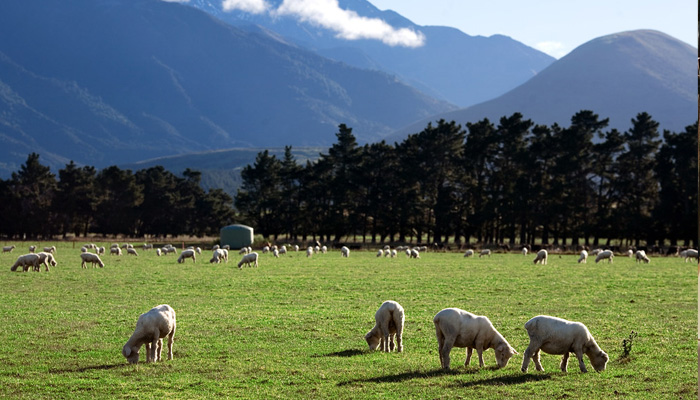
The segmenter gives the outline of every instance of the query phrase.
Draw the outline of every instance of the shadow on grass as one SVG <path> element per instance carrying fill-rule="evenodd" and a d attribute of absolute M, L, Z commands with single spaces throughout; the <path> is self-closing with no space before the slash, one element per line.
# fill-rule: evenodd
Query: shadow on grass
<path fill-rule="evenodd" d="M 470 368 L 466 370 L 458 369 L 444 370 L 446 369 L 437 369 L 429 371 L 416 371 L 364 379 L 351 380 L 337 383 L 337 387 L 359 383 L 392 383 L 415 379 L 427 379 L 449 375 L 473 375 L 478 373 L 480 369 Z M 517 374 L 470 381 L 458 382 L 451 386 L 456 387 L 461 387 L 463 388 L 477 386 L 496 386 L 522 384 L 529 382 L 534 382 L 551 379 L 550 374 L 525 374 L 517 373 Z M 499 369 L 495 367 L 487 367 L 487 369 L 494 370 Z"/>
<path fill-rule="evenodd" d="M 60 368 L 50 368 L 48 373 L 69 373 L 84 372 L 96 370 L 108 370 L 126 367 L 131 364 L 125 363 L 118 363 L 120 364 L 99 365 L 83 367 L 64 368 L 58 369 Z"/>
<path fill-rule="evenodd" d="M 517 374 L 472 381 L 466 381 L 457 383 L 451 386 L 464 388 L 476 386 L 501 386 L 521 384 L 551 379 L 550 374 L 527 374 L 517 373 Z"/>
<path fill-rule="evenodd" d="M 351 349 L 347 350 L 319 355 L 312 355 L 311 357 L 350 357 L 361 355 L 367 353 L 367 351 L 360 350 L 356 349 Z"/>
<path fill-rule="evenodd" d="M 415 379 L 422 379 L 448 375 L 456 375 L 463 374 L 464 371 L 438 369 L 430 371 L 416 371 L 384 376 L 376 377 L 372 378 L 351 380 L 337 383 L 337 386 L 342 386 L 360 383 L 376 383 L 399 382 Z M 470 374 L 474 372 L 466 372 Z"/>

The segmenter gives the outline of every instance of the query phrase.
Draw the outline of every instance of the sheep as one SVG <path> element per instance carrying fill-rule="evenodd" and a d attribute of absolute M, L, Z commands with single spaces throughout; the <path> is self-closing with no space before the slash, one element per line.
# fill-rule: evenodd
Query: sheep
<path fill-rule="evenodd" d="M 695 258 L 697 262 L 698 258 L 698 250 L 692 249 L 688 249 L 684 252 L 686 253 L 684 257 L 685 261 L 686 262 L 687 262 L 691 259 Z"/>
<path fill-rule="evenodd" d="M 393 258 L 397 257 L 397 250 L 393 249 L 391 251 L 391 258 Z"/>
<path fill-rule="evenodd" d="M 129 247 L 125 250 L 127 250 L 127 255 L 131 255 L 138 256 L 138 254 L 134 248 L 133 247 Z"/>
<path fill-rule="evenodd" d="M 220 248 L 224 249 L 228 251 L 229 249 L 230 251 L 230 245 L 225 245 Z"/>
<path fill-rule="evenodd" d="M 420 254 L 417 248 L 412 248 L 414 249 L 411 249 L 409 258 L 413 258 L 420 259 Z"/>
<path fill-rule="evenodd" d="M 218 245 L 219 244 L 215 245 L 212 247 L 212 251 L 215 251 L 219 249 L 221 247 Z"/>
<path fill-rule="evenodd" d="M 634 258 L 635 254 L 633 250 L 632 249 L 628 249 L 627 253 L 628 257 L 632 258 L 633 256 Z"/>
<path fill-rule="evenodd" d="M 410 248 L 406 248 L 405 251 L 406 256 L 410 257 L 411 255 L 411 250 Z"/>
<path fill-rule="evenodd" d="M 98 264 L 102 269 L 104 266 L 104 264 L 97 254 L 92 253 L 88 252 L 85 252 L 80 255 L 82 260 L 81 267 L 83 268 L 87 268 L 86 263 L 91 262 L 94 269 Z"/>
<path fill-rule="evenodd" d="M 596 256 L 603 251 L 602 249 L 598 248 L 593 250 L 590 253 L 590 255 L 594 255 Z"/>
<path fill-rule="evenodd" d="M 341 256 L 344 257 L 348 258 L 350 254 L 350 251 L 348 247 L 344 246 L 342 246 L 341 251 Z"/>
<path fill-rule="evenodd" d="M 52 253 L 52 254 L 56 252 L 56 248 L 55 246 L 52 246 L 48 247 L 44 247 L 43 251 Z"/>
<path fill-rule="evenodd" d="M 195 264 L 196 260 L 196 251 L 192 249 L 186 249 L 188 250 L 183 250 L 177 260 L 178 263 L 184 263 L 185 259 L 187 258 L 191 258 Z"/>
<path fill-rule="evenodd" d="M 161 248 L 156 248 L 155 251 L 156 255 L 159 257 L 161 256 L 162 252 Z"/>
<path fill-rule="evenodd" d="M 587 263 L 588 253 L 586 250 L 582 250 L 580 256 L 578 260 L 578 263 Z"/>
<path fill-rule="evenodd" d="M 470 257 L 474 255 L 474 251 L 471 249 L 469 249 L 465 251 L 464 255 L 465 259 L 466 257 Z"/>
<path fill-rule="evenodd" d="M 528 250 L 527 247 L 523 247 L 521 250 L 522 255 L 525 256 L 528 254 Z"/>
<path fill-rule="evenodd" d="M 456 308 L 446 308 L 437 313 L 433 320 L 435 326 L 441 367 L 445 369 L 450 369 L 450 352 L 453 347 L 467 347 L 465 366 L 469 365 L 473 349 L 477 351 L 480 367 L 484 368 L 483 352 L 490 348 L 494 349 L 498 368 L 504 368 L 512 356 L 518 353 L 495 328 L 487 317 L 475 315 L 469 312 Z"/>
<path fill-rule="evenodd" d="M 83 246 L 83 248 L 82 246 L 80 250 L 82 254 L 82 252 L 87 252 L 88 250 L 89 249 L 85 246 Z"/>
<path fill-rule="evenodd" d="M 376 257 L 382 257 L 384 253 L 385 252 L 381 249 L 380 248 L 377 252 Z"/>
<path fill-rule="evenodd" d="M 574 353 L 578 360 L 581 372 L 587 372 L 582 356 L 586 353 L 594 369 L 599 372 L 605 370 L 608 356 L 597 344 L 585 325 L 579 322 L 574 322 L 551 316 L 539 315 L 527 321 L 525 325 L 530 341 L 523 358 L 522 372 L 527 372 L 529 361 L 533 360 L 538 371 L 544 371 L 540 362 L 539 352 L 541 350 L 548 354 L 563 355 L 560 365 L 562 371 L 567 373 L 567 365 L 570 351 Z"/>
<path fill-rule="evenodd" d="M 491 254 L 491 250 L 489 249 L 485 249 L 481 250 L 481 251 L 479 255 L 479 259 L 480 258 L 483 256 L 489 256 L 489 258 Z"/>
<path fill-rule="evenodd" d="M 239 254 L 240 255 L 244 254 L 248 254 L 249 253 L 247 247 L 244 247 L 240 249 Z"/>
<path fill-rule="evenodd" d="M 390 245 L 385 245 L 383 248 L 384 251 L 390 250 Z"/>
<path fill-rule="evenodd" d="M 279 254 L 287 254 L 287 250 L 285 245 L 281 246 L 279 250 Z"/>
<path fill-rule="evenodd" d="M 300 249 L 299 245 L 294 245 L 293 248 L 295 252 L 298 252 Z"/>
<path fill-rule="evenodd" d="M 650 261 L 650 260 L 645 253 L 645 251 L 643 250 L 638 250 L 635 254 L 636 263 L 639 263 L 643 262 L 648 264 Z"/>
<path fill-rule="evenodd" d="M 28 271 L 30 267 L 34 269 L 38 268 L 39 262 L 39 256 L 34 253 L 31 253 L 19 256 L 16 261 L 11 268 L 11 271 L 16 271 L 21 266 L 23 271 Z"/>
<path fill-rule="evenodd" d="M 37 247 L 38 246 L 32 245 L 29 246 L 29 251 L 30 253 L 34 253 Z"/>
<path fill-rule="evenodd" d="M 548 255 L 547 250 L 543 249 L 540 249 L 536 255 L 535 259 L 533 261 L 534 264 L 541 263 L 542 265 L 546 265 L 547 263 Z"/>
<path fill-rule="evenodd" d="M 279 258 L 279 250 L 275 248 L 272 252 L 273 252 L 273 256 L 276 258 Z"/>
<path fill-rule="evenodd" d="M 380 349 L 384 352 L 391 352 L 396 348 L 398 353 L 403 351 L 402 335 L 405 316 L 403 307 L 399 303 L 389 300 L 384 302 L 375 313 L 375 325 L 364 337 L 371 351 Z M 394 344 L 394 336 L 396 336 L 396 347 Z"/>
<path fill-rule="evenodd" d="M 163 304 L 155 307 L 146 313 L 140 315 L 137 322 L 135 330 L 122 349 L 122 355 L 132 364 L 138 363 L 139 359 L 139 351 L 142 345 L 146 345 L 147 356 L 146 361 L 151 362 L 162 361 L 161 355 L 163 344 L 163 338 L 168 337 L 168 360 L 173 360 L 173 349 L 174 337 L 176 329 L 176 318 L 175 311 L 168 304 Z"/>
<path fill-rule="evenodd" d="M 386 249 L 388 250 L 383 250 L 384 254 L 384 257 L 390 257 L 392 253 L 391 249 Z"/>
<path fill-rule="evenodd" d="M 49 271 L 49 265 L 53 266 L 54 268 L 57 264 L 57 262 L 54 257 L 52 253 L 45 252 L 41 252 L 36 254 L 39 256 L 38 264 L 34 267 L 36 271 L 40 270 L 40 265 L 43 264 L 45 265 L 45 271 Z"/>
<path fill-rule="evenodd" d="M 213 253 L 212 260 L 211 258 L 210 263 L 219 263 L 225 260 L 226 258 L 226 254 L 224 250 L 224 249 L 219 248 L 213 251 Z"/>
<path fill-rule="evenodd" d="M 3 249 L 3 253 L 10 253 L 14 250 L 16 246 L 14 245 L 10 245 L 12 246 L 4 246 Z"/>
<path fill-rule="evenodd" d="M 258 254 L 257 252 L 253 252 L 243 256 L 238 264 L 239 269 L 241 269 L 243 264 L 247 264 L 245 265 L 249 267 L 252 262 L 254 267 L 258 267 Z"/>
<path fill-rule="evenodd" d="M 326 254 L 328 250 L 327 246 L 323 245 L 320 249 L 322 254 Z"/>
<path fill-rule="evenodd" d="M 142 248 L 145 251 L 151 249 L 153 249 L 153 245 L 151 244 L 144 244 L 143 243 Z"/>
<path fill-rule="evenodd" d="M 314 255 L 314 251 L 313 247 L 309 246 L 306 251 L 306 256 L 308 257 L 312 257 L 313 253 Z"/>
<path fill-rule="evenodd" d="M 114 247 L 110 248 L 110 255 L 116 255 L 121 256 L 122 254 L 121 248 L 117 247 Z"/>
<path fill-rule="evenodd" d="M 270 251 L 270 247 L 268 246 L 264 246 L 262 249 L 262 253 L 264 254 Z"/>
<path fill-rule="evenodd" d="M 612 251 L 610 250 L 606 250 L 598 253 L 596 256 L 595 262 L 598 263 L 599 261 L 607 259 L 609 264 L 613 262 L 614 255 Z"/>
<path fill-rule="evenodd" d="M 177 253 L 177 249 L 174 247 L 170 245 L 171 246 L 165 246 L 164 249 L 166 254 L 175 253 Z"/>

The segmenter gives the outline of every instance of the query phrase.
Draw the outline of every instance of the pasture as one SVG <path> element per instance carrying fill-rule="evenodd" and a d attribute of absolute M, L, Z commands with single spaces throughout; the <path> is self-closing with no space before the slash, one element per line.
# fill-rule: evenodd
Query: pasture
<path fill-rule="evenodd" d="M 260 268 L 236 268 L 240 256 L 233 250 L 226 264 L 209 264 L 211 250 L 204 250 L 195 263 L 177 264 L 175 255 L 156 257 L 155 252 L 138 249 L 139 257 L 102 255 L 106 268 L 80 269 L 79 245 L 73 248 L 70 243 L 41 243 L 57 245 L 57 266 L 46 272 L 9 272 L 16 257 L 27 252 L 28 243 L 4 243 L 18 245 L 12 253 L 0 254 L 3 276 L 0 280 L 0 398 L 167 398 L 172 399 L 237 398 L 400 398 L 573 399 L 578 398 L 697 399 L 696 339 L 697 317 L 696 265 L 677 258 L 653 257 L 650 264 L 636 264 L 633 259 L 617 255 L 613 264 L 577 264 L 578 255 L 550 255 L 548 266 L 532 265 L 534 255 L 494 254 L 489 258 L 464 258 L 458 253 L 422 253 L 420 259 L 376 258 L 375 252 L 355 252 L 343 259 L 337 250 L 307 258 L 302 250 L 276 259 L 270 254 L 260 254 Z M 560 356 L 541 354 L 545 372 L 537 372 L 531 363 L 528 373 L 521 373 L 522 355 L 529 342 L 523 323 L 541 313 L 583 322 L 611 359 L 603 373 L 580 373 L 574 356 L 569 360 L 569 373 L 559 371 Z M 469 367 L 464 367 L 465 349 L 454 348 L 451 371 L 441 371 L 432 317 L 446 307 L 457 307 L 487 317 L 519 353 L 502 369 L 496 369 L 493 349 L 484 353 L 485 368 L 480 369 L 475 354 Z M 129 365 L 120 350 L 133 332 L 138 315 L 163 302 L 172 306 L 178 315 L 173 360 L 160 363 Z M 374 313 L 384 300 L 397 300 L 406 310 L 403 353 L 370 352 L 362 336 L 374 326 Z M 621 360 L 622 342 L 634 330 L 637 334 L 628 357 Z"/>

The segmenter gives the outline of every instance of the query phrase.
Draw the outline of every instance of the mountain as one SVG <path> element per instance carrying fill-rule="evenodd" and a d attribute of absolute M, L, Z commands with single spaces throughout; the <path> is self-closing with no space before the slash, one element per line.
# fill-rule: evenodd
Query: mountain
<path fill-rule="evenodd" d="M 318 54 L 362 68 L 372 68 L 396 75 L 406 82 L 424 92 L 462 107 L 470 106 L 496 97 L 523 83 L 556 60 L 548 55 L 503 35 L 494 35 L 490 37 L 468 35 L 454 28 L 439 26 L 419 26 L 391 10 L 381 11 L 365 0 L 339 0 L 339 5 L 342 9 L 354 11 L 362 17 L 382 19 L 396 28 L 407 28 L 423 33 L 426 40 L 423 46 L 416 48 L 386 45 L 376 40 L 346 40 L 336 37 L 335 33 L 307 22 L 301 22 L 292 17 L 266 14 L 252 14 L 236 10 L 224 12 L 220 1 L 202 0 L 190 0 L 187 4 L 205 11 L 233 25 L 245 28 L 255 25 L 271 30 L 306 48 L 315 50 Z M 267 3 L 276 8 L 283 0 L 268 0 Z"/>
<path fill-rule="evenodd" d="M 68 160 L 99 167 L 126 163 L 160 156 L 233 147 L 302 146 L 330 146 L 339 123 L 346 123 L 361 141 L 373 141 L 414 120 L 456 108 L 450 104 L 435 99 L 385 73 L 364 70 L 333 61 L 289 43 L 270 31 L 243 31 L 190 6 L 157 0 L 72 0 L 64 2 L 27 0 L 0 2 L 0 167 L 2 176 L 17 170 L 30 151 L 42 154 L 41 162 L 62 168 Z"/>
<path fill-rule="evenodd" d="M 637 30 L 607 35 L 590 41 L 580 46 L 525 83 L 498 98 L 467 108 L 436 115 L 401 129 L 387 138 L 390 142 L 403 140 L 408 134 L 421 131 L 429 122 L 443 118 L 449 121 L 454 120 L 463 125 L 486 118 L 497 124 L 500 117 L 519 112 L 536 123 L 550 125 L 555 122 L 563 126 L 569 126 L 572 115 L 583 109 L 592 110 L 603 118 L 611 118 L 609 127 L 624 131 L 631 128 L 631 121 L 639 112 L 647 112 L 660 124 L 660 128 L 678 132 L 698 119 L 697 108 L 696 66 L 697 49 L 661 32 L 650 30 Z"/>

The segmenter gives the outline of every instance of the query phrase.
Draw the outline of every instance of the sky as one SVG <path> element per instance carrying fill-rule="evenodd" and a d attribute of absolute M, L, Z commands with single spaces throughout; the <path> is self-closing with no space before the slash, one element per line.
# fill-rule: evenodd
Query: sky
<path fill-rule="evenodd" d="M 652 29 L 660 31 L 697 47 L 697 16 L 698 2 L 694 0 L 593 0 L 581 1 L 559 0 L 394 0 L 368 0 L 380 10 L 392 9 L 418 25 L 437 25 L 454 27 L 469 35 L 490 36 L 496 34 L 503 34 L 557 58 L 561 58 L 580 45 L 601 36 L 624 31 L 642 29 Z"/>

